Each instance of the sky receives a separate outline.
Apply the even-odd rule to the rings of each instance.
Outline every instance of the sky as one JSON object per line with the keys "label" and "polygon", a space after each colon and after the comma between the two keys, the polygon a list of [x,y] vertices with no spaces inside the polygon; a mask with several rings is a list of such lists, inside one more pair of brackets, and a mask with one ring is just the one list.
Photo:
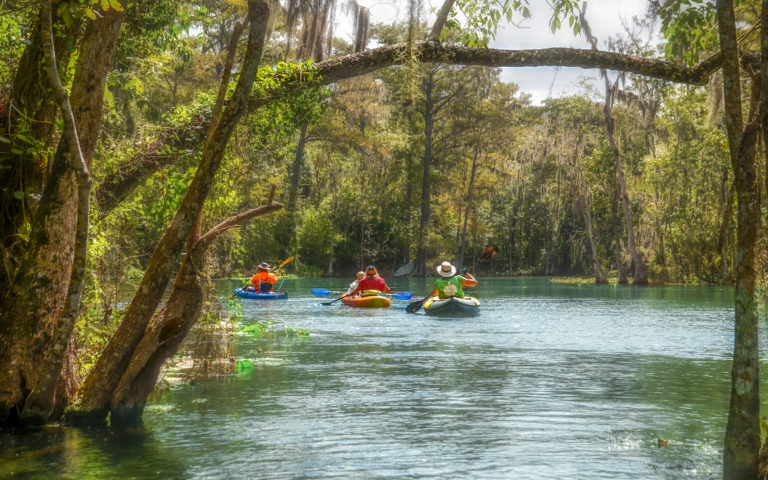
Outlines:
{"label": "sky", "polygon": [[[545,0],[529,0],[531,17],[517,26],[505,24],[489,47],[507,49],[532,49],[554,47],[591,48],[584,35],[575,37],[567,25],[553,35],[549,27],[551,9]],[[582,91],[580,81],[584,79],[595,84],[601,90],[598,83],[599,71],[576,68],[519,67],[503,69],[502,80],[518,84],[522,92],[530,94],[533,102],[537,105],[547,98],[564,96]],[[599,40],[599,49],[606,49],[605,40],[611,36],[616,36],[625,32],[621,22],[630,23],[632,16],[642,16],[647,8],[647,0],[588,0],[587,17],[594,34]],[[403,0],[358,0],[359,4],[370,9],[372,23],[389,23],[407,18],[407,2]],[[338,15],[335,33],[348,41],[352,40],[352,21],[348,16]],[[442,0],[424,0],[424,11],[429,12],[440,7]],[[426,21],[430,26],[434,20],[434,13],[427,13]]]}

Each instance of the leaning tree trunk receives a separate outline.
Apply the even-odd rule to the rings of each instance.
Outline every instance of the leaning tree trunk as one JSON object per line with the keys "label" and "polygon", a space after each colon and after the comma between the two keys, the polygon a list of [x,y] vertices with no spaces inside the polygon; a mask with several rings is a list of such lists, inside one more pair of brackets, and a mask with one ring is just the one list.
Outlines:
{"label": "leaning tree trunk", "polygon": [[[765,86],[753,81],[750,121],[744,128],[742,114],[741,81],[735,17],[732,0],[716,0],[720,44],[723,61],[723,79],[725,114],[724,118],[728,139],[737,197],[737,239],[735,263],[735,323],[730,402],[723,460],[723,477],[727,479],[758,479],[759,468],[760,428],[758,320],[755,292],[756,284],[755,255],[760,226],[760,202],[755,150],[759,127],[759,118],[755,118],[756,104],[765,105]],[[761,36],[761,51],[762,55],[761,79],[768,79],[768,72],[763,71],[768,53],[768,38],[764,31]],[[761,19],[768,20],[768,1],[763,1]]]}
{"label": "leaning tree trunk", "polygon": [[134,351],[128,366],[123,373],[110,401],[110,419],[112,425],[140,423],[144,408],[148,397],[154,389],[162,366],[176,352],[189,331],[199,319],[206,296],[203,280],[202,268],[207,249],[216,237],[231,228],[243,225],[249,219],[281,209],[283,205],[273,201],[275,187],[273,186],[266,205],[262,206],[226,220],[198,238],[194,239],[176,278],[169,299],[151,321]]}
{"label": "leaning tree trunk", "polygon": [[[62,322],[73,269],[84,268],[85,257],[82,253],[76,257],[81,264],[74,266],[78,225],[78,211],[86,192],[80,189],[76,164],[70,158],[69,140],[63,136],[54,156],[52,174],[46,185],[33,221],[29,245],[15,277],[13,287],[3,297],[0,342],[11,347],[3,349],[0,357],[0,420],[8,418],[8,414],[22,412],[24,401],[43,376],[58,376],[64,359],[48,363],[46,367],[58,370],[45,373],[41,367],[47,358],[61,355],[61,343],[56,338],[68,339],[72,332],[73,322]],[[100,131],[104,86],[123,16],[120,12],[111,10],[103,13],[99,19],[89,23],[80,46],[76,71],[72,86],[71,105],[78,130],[82,156],[86,169],[90,166]],[[53,407],[53,396],[46,394],[47,399],[38,401],[36,406],[41,412]]]}
{"label": "leaning tree trunk", "polygon": [[203,152],[198,169],[173,219],[158,243],[138,290],[128,307],[124,318],[102,354],[80,388],[78,404],[71,408],[68,415],[69,421],[77,423],[102,423],[108,413],[113,395],[160,301],[177,262],[177,257],[196,223],[220,165],[229,139],[240,118],[247,111],[251,88],[255,79],[265,40],[269,10],[267,3],[262,0],[249,0],[249,33],[248,46],[235,91]]}

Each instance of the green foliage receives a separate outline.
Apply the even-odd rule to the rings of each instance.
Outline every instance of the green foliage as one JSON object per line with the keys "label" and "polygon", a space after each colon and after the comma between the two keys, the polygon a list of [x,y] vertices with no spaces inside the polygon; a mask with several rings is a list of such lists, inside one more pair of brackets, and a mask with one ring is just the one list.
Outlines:
{"label": "green foliage", "polygon": [[284,324],[285,323],[276,324],[274,320],[270,319],[265,322],[258,322],[254,324],[242,325],[238,328],[240,333],[257,338],[268,338],[275,339],[280,337],[289,338],[295,338],[308,337],[310,334],[309,330],[298,328],[294,328]]}
{"label": "green foliage", "polygon": [[[468,46],[486,48],[489,41],[494,39],[501,21],[512,23],[529,18],[531,14],[529,0],[457,0],[456,5],[457,9],[453,9],[445,26],[461,35],[461,43]],[[572,0],[558,0],[552,3],[553,11],[550,21],[550,27],[553,33],[560,29],[564,19],[568,19],[569,25],[575,36],[580,33],[580,24],[578,20],[578,14],[579,2]]]}
{"label": "green foliage", "polygon": [[670,58],[683,61],[689,65],[696,64],[702,52],[713,51],[718,45],[715,4],[708,0],[668,0],[661,5],[657,12],[661,18],[661,30],[667,42],[665,46],[665,54]]}

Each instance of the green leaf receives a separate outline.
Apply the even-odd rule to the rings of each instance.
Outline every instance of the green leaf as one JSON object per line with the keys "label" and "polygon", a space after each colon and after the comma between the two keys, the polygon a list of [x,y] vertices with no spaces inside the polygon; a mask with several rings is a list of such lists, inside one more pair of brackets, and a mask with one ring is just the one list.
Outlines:
{"label": "green leaf", "polygon": [[123,12],[124,10],[123,6],[121,4],[118,0],[109,0],[109,3],[111,7],[115,10],[119,12]]}
{"label": "green leaf", "polygon": [[110,6],[109,8],[110,1],[108,0],[100,0],[100,4],[103,11],[105,11],[109,10]]}
{"label": "green leaf", "polygon": [[14,191],[13,193],[13,197],[16,199],[21,200],[24,198],[24,193],[20,191]]}

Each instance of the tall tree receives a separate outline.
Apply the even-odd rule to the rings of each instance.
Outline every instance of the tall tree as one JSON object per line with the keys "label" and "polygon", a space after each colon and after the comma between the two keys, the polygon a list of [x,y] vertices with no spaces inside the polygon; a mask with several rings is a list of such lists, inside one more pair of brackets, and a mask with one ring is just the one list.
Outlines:
{"label": "tall tree", "polygon": [[[618,92],[620,74],[612,86],[609,80],[607,69],[601,69],[600,74],[604,81],[605,89],[604,116],[607,135],[615,164],[620,198],[623,211],[627,241],[627,247],[634,263],[634,283],[642,285],[648,284],[647,270],[644,262],[637,249],[635,242],[635,234],[633,226],[622,158],[615,137],[615,120],[612,115],[613,104]],[[587,2],[583,2],[581,11],[580,20],[583,29],[594,50],[598,50],[597,40],[592,33],[585,16]]]}
{"label": "tall tree", "polygon": [[[71,158],[70,138],[66,135],[61,138],[53,160],[52,174],[47,183],[32,223],[29,244],[14,279],[12,288],[4,293],[0,326],[0,337],[5,345],[11,345],[0,354],[0,384],[4,385],[0,397],[0,418],[5,420],[23,410],[24,402],[41,378],[57,378],[64,359],[45,362],[45,358],[61,357],[62,342],[54,340],[64,338],[67,345],[75,319],[63,317],[73,274],[76,282],[81,282],[85,261],[89,183],[82,184],[79,174],[83,167],[77,159]],[[89,170],[100,131],[104,86],[112,55],[123,18],[123,13],[112,8],[101,13],[98,19],[89,22],[81,42],[70,102],[79,139],[85,171]],[[53,407],[54,399],[47,388],[46,398],[37,397],[33,417],[44,420]],[[79,293],[70,308],[68,314],[79,309]],[[40,365],[54,370],[42,373]],[[78,285],[73,285],[72,294],[79,291]],[[47,10],[47,3],[40,11]]]}

